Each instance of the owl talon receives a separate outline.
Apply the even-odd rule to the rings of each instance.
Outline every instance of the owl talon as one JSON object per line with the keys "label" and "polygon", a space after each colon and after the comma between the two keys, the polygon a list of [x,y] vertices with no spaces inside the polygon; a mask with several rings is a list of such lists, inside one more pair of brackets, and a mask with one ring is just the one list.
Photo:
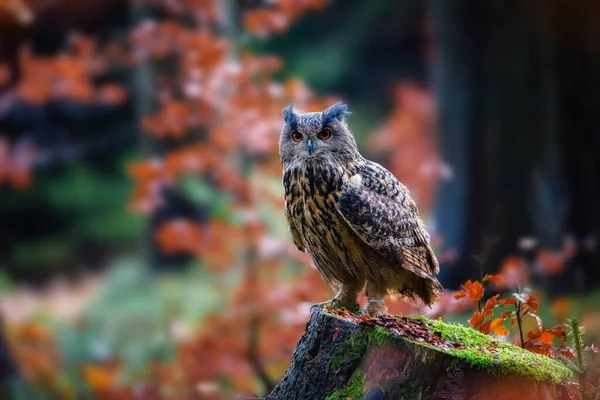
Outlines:
{"label": "owl talon", "polygon": [[331,299],[333,300],[313,304],[310,309],[311,313],[315,308],[319,308],[322,309],[328,306],[333,307],[334,307],[339,304],[339,301],[335,298]]}
{"label": "owl talon", "polygon": [[388,314],[388,311],[383,299],[369,299],[369,303],[366,310],[369,315],[375,317],[377,317]]}

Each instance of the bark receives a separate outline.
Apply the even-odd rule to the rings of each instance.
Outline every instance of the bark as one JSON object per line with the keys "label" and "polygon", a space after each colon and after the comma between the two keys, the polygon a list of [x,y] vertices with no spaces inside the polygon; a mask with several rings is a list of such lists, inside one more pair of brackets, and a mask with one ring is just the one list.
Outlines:
{"label": "bark", "polygon": [[565,399],[565,385],[555,385],[552,381],[538,381],[521,376],[503,376],[497,371],[492,372],[471,367],[465,362],[447,353],[404,340],[382,341],[375,339],[376,331],[373,327],[365,327],[318,310],[313,313],[305,331],[296,348],[291,364],[280,383],[267,397],[267,399],[408,399],[435,400],[473,400],[477,399],[494,400],[514,399],[525,400]]}

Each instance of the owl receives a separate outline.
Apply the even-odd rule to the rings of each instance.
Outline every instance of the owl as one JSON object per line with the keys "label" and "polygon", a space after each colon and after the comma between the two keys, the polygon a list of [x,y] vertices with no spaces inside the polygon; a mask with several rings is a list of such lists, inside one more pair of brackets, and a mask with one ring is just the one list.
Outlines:
{"label": "owl", "polygon": [[374,315],[387,313],[384,297],[389,295],[411,300],[419,298],[428,306],[436,301],[442,288],[436,277],[439,272],[439,264],[430,245],[430,237],[419,217],[417,207],[407,188],[382,166],[366,159],[361,155],[345,117],[351,114],[345,104],[338,103],[321,112],[299,113],[292,104],[283,110],[283,126],[280,137],[279,148],[285,194],[285,213],[294,244],[301,251],[309,253],[320,274],[337,293],[332,301],[348,308],[358,308],[358,294],[364,290],[368,299],[367,314]]}

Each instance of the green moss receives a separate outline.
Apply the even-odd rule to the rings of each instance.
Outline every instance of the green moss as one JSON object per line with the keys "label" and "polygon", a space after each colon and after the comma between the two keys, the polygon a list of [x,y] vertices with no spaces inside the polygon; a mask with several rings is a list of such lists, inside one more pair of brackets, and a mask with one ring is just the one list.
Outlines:
{"label": "green moss", "polygon": [[415,317],[415,321],[419,320],[427,323],[431,332],[437,332],[447,341],[463,344],[465,348],[457,349],[442,350],[430,344],[417,342],[410,340],[405,337],[394,334],[380,327],[370,330],[370,338],[380,345],[391,340],[401,340],[444,353],[449,354],[475,368],[484,369],[497,375],[519,375],[537,381],[545,381],[549,379],[556,383],[567,381],[572,376],[572,372],[565,366],[545,356],[533,353],[489,335],[483,334],[471,328],[458,324],[451,324],[438,320],[432,320],[422,317]]}
{"label": "green moss", "polygon": [[362,359],[367,349],[368,343],[368,337],[362,333],[353,333],[350,337],[343,345],[336,347],[329,360],[329,365],[335,372],[347,361],[358,364]]}
{"label": "green moss", "polygon": [[571,371],[561,364],[545,356],[533,353],[511,344],[462,325],[445,323],[440,320],[424,320],[429,323],[429,327],[432,332],[439,332],[444,340],[465,344],[465,349],[451,349],[448,353],[462,359],[472,366],[505,375],[510,375],[514,374],[527,377],[539,381],[550,379],[556,383],[564,382],[573,376]]}
{"label": "green moss", "polygon": [[362,397],[364,392],[363,388],[365,377],[364,373],[359,373],[352,376],[349,380],[345,387],[340,389],[336,389],[331,395],[327,396],[326,400],[345,400],[349,399],[354,400],[358,400]]}

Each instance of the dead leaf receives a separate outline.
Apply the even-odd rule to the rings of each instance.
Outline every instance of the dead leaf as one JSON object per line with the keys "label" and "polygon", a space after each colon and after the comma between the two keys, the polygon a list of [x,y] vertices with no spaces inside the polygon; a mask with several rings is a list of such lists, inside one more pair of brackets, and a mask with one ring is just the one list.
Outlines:
{"label": "dead leaf", "polygon": [[336,340],[339,335],[339,327],[334,329],[336,330],[335,331],[332,337],[333,340]]}

